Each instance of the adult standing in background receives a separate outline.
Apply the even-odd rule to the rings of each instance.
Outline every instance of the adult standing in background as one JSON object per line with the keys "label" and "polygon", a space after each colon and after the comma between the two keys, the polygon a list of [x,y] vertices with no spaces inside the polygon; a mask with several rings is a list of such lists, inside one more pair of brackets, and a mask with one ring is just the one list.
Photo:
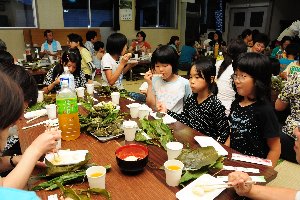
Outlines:
{"label": "adult standing in background", "polygon": [[50,30],[45,30],[44,32],[44,36],[46,40],[42,45],[41,47],[41,51],[40,53],[41,57],[46,56],[44,55],[55,56],[60,56],[62,48],[61,47],[61,43],[60,45],[59,41],[54,40],[53,36],[53,32]]}
{"label": "adult standing in background", "polygon": [[94,57],[95,52],[94,48],[94,44],[97,40],[97,32],[95,31],[88,31],[86,34],[86,43],[84,45],[89,51],[92,57],[93,55]]}
{"label": "adult standing in background", "polygon": [[68,41],[67,41],[70,48],[73,49],[77,48],[79,50],[81,57],[81,68],[83,72],[85,75],[86,80],[88,83],[92,83],[93,82],[92,78],[92,74],[95,68],[95,67],[92,61],[92,57],[90,53],[87,48],[83,45],[83,40],[81,36],[77,34],[73,33],[72,33],[67,36],[68,37]]}
{"label": "adult standing in background", "polygon": [[146,36],[145,32],[141,31],[139,31],[136,35],[136,41],[132,43],[129,49],[129,52],[133,53],[133,52],[137,50],[140,51],[147,53],[150,53],[151,51],[151,45],[146,41],[145,40]]}

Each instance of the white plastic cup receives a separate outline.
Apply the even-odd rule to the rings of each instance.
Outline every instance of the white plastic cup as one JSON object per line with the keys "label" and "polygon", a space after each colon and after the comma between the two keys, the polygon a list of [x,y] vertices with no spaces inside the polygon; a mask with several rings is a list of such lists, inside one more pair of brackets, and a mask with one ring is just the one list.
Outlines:
{"label": "white plastic cup", "polygon": [[145,55],[145,52],[142,52],[142,57],[146,56]]}
{"label": "white plastic cup", "polygon": [[119,105],[120,95],[120,93],[118,92],[112,92],[111,94],[112,102],[113,104],[118,105]]}
{"label": "white plastic cup", "polygon": [[131,118],[138,118],[139,114],[139,107],[142,106],[138,103],[133,103],[129,105],[130,107],[130,112]]}
{"label": "white plastic cup", "polygon": [[23,54],[23,58],[26,63],[27,59],[26,54]]}
{"label": "white plastic cup", "polygon": [[77,96],[80,97],[84,97],[84,93],[85,89],[84,87],[79,87],[75,89],[77,93]]}
{"label": "white plastic cup", "polygon": [[138,54],[134,54],[134,58],[137,59],[138,59]]}
{"label": "white plastic cup", "polygon": [[148,53],[148,56],[151,57],[152,57],[152,53]]}
{"label": "white plastic cup", "polygon": [[37,102],[42,102],[44,99],[44,91],[38,91],[38,95]]}
{"label": "white plastic cup", "polygon": [[53,56],[49,56],[50,63],[53,64],[54,62]]}
{"label": "white plastic cup", "polygon": [[44,106],[46,107],[47,113],[49,119],[56,119],[56,115],[57,117],[56,112],[56,105],[55,104],[52,104]]}
{"label": "white plastic cup", "polygon": [[124,129],[125,140],[128,141],[134,141],[137,128],[138,127],[136,122],[134,121],[124,121],[122,125],[123,131]]}
{"label": "white plastic cup", "polygon": [[140,106],[139,108],[138,117],[141,119],[146,118],[147,120],[150,113],[150,108],[146,106]]}
{"label": "white plastic cup", "polygon": [[94,84],[86,84],[87,92],[88,94],[93,95],[94,89]]}
{"label": "white plastic cup", "polygon": [[[179,183],[181,178],[182,172],[183,167],[184,169],[184,165],[181,161],[177,160],[169,160],[165,162],[164,165],[166,176],[166,181],[167,185],[174,187],[179,185]],[[175,167],[178,169],[174,169]],[[172,168],[170,167],[173,167],[173,170]]]}
{"label": "white plastic cup", "polygon": [[[105,189],[105,184],[106,172],[106,168],[105,168],[102,166],[93,166],[91,167],[90,167],[86,170],[86,174],[88,179],[89,187],[92,188]],[[101,175],[95,177],[91,175],[96,175],[97,173]]]}
{"label": "white plastic cup", "polygon": [[183,144],[179,142],[169,142],[166,144],[167,150],[168,160],[171,160],[176,158],[180,155],[183,148]]}

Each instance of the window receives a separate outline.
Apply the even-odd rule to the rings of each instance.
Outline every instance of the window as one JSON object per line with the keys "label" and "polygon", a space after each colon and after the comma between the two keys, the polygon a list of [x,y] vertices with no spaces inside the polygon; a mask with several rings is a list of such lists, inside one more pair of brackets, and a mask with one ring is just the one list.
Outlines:
{"label": "window", "polygon": [[35,1],[29,0],[13,0],[15,1],[7,0],[1,0],[0,3],[0,27],[37,27],[37,22],[35,16],[36,16]]}
{"label": "window", "polygon": [[113,23],[113,0],[62,0],[63,6],[64,27],[112,27]]}
{"label": "window", "polygon": [[245,12],[237,12],[235,13],[234,14],[234,19],[233,26],[244,26],[245,18]]}
{"label": "window", "polygon": [[175,28],[177,24],[177,0],[139,0],[140,2],[140,26],[143,27],[171,27]]}
{"label": "window", "polygon": [[250,25],[250,27],[262,27],[263,20],[264,14],[264,12],[251,12]]}

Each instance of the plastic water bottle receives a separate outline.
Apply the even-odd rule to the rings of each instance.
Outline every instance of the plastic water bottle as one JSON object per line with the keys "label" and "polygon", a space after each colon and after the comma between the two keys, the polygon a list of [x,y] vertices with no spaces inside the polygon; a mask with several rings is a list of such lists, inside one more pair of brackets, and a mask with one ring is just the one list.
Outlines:
{"label": "plastic water bottle", "polygon": [[64,72],[60,77],[60,83],[62,88],[62,83],[63,81],[67,81],[68,85],[68,86],[71,90],[75,91],[75,82],[74,77],[70,72],[68,68],[69,67],[64,67]]}
{"label": "plastic water bottle", "polygon": [[218,58],[217,57],[219,54],[219,44],[217,41],[214,46],[214,58]]}
{"label": "plastic water bottle", "polygon": [[58,117],[60,130],[62,131],[62,139],[68,141],[77,139],[80,135],[80,126],[78,114],[77,96],[75,92],[68,87],[68,83],[66,80],[62,81],[62,88],[57,95],[56,100],[57,107],[58,111]]}
{"label": "plastic water bottle", "polygon": [[221,51],[220,53],[219,51],[219,54],[216,60],[219,61],[220,60],[224,60],[224,58]]}

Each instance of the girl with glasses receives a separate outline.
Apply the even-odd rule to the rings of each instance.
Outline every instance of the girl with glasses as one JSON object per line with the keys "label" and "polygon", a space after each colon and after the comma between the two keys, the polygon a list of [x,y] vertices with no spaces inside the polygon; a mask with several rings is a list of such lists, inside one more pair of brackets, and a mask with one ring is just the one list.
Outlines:
{"label": "girl with glasses", "polygon": [[255,53],[247,53],[239,55],[234,67],[235,71],[232,77],[234,82],[234,88],[237,92],[237,96],[231,106],[231,110],[229,118],[231,125],[231,131],[230,136],[226,142],[227,145],[245,155],[254,156],[271,160],[274,168],[281,153],[280,134],[279,124],[273,108],[270,102],[270,96],[271,72],[269,58],[261,54]]}

